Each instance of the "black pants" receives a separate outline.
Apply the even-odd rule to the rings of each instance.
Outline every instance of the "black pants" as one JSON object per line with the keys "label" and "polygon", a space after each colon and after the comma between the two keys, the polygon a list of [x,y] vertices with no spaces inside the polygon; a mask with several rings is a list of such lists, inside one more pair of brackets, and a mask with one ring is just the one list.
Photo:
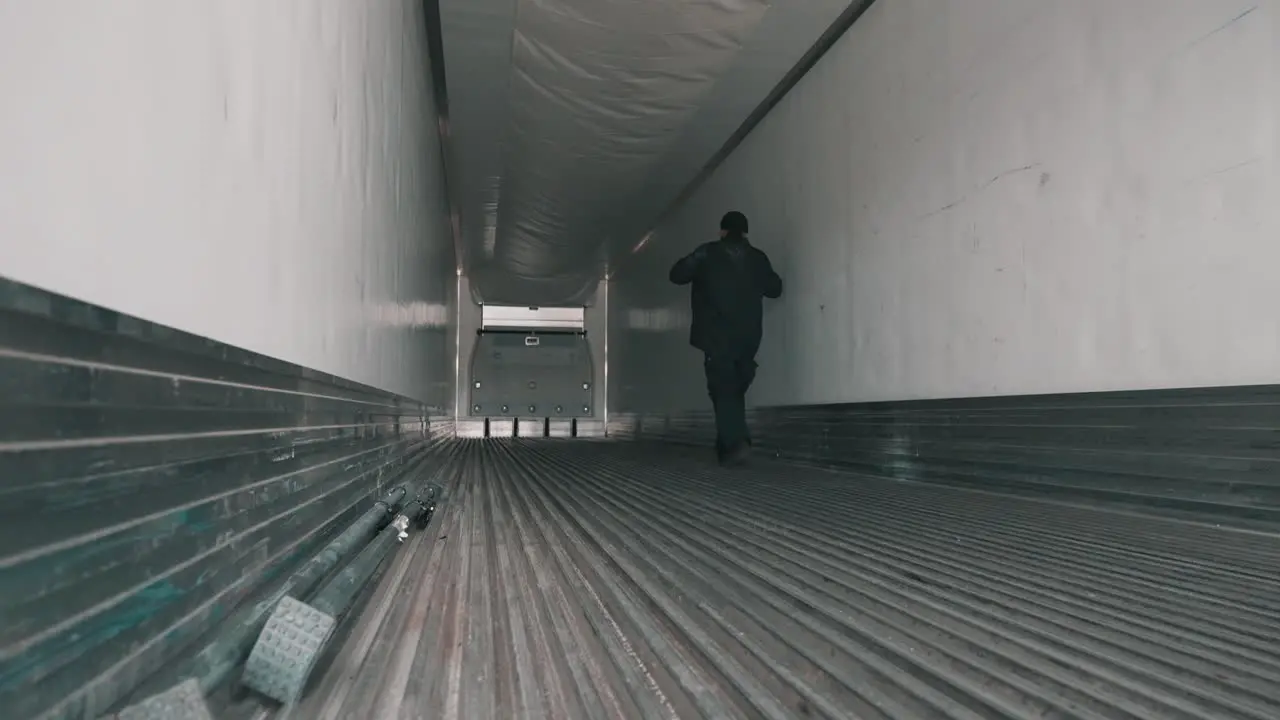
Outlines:
{"label": "black pants", "polygon": [[708,390],[715,413],[717,439],[717,451],[722,454],[751,441],[745,415],[745,396],[754,379],[757,366],[753,357],[722,354],[707,354],[704,361]]}

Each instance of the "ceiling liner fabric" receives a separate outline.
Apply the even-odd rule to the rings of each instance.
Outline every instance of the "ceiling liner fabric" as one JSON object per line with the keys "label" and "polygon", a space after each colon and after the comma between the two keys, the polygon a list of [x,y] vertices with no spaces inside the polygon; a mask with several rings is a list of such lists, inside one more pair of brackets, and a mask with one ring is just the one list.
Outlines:
{"label": "ceiling liner fabric", "polygon": [[473,252],[471,274],[484,302],[510,304],[583,304],[591,296],[602,273],[605,247],[622,228],[633,224],[627,209],[646,183],[655,164],[670,151],[720,76],[730,67],[769,9],[768,0],[518,0],[511,46],[506,125],[501,144],[503,174],[495,224],[480,253]]}

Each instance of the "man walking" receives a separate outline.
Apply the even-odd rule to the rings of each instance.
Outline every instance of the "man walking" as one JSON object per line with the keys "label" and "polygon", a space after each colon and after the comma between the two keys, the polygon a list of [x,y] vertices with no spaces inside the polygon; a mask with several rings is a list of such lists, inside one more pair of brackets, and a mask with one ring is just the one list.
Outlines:
{"label": "man walking", "polygon": [[703,244],[674,264],[669,275],[670,281],[678,285],[692,284],[690,344],[705,354],[704,364],[708,389],[715,412],[718,456],[722,464],[738,466],[748,458],[751,442],[745,416],[745,395],[754,378],[757,365],[755,359],[762,337],[763,298],[777,299],[782,294],[782,283],[765,253],[747,242],[748,220],[741,212],[731,211],[721,219],[720,240]]}

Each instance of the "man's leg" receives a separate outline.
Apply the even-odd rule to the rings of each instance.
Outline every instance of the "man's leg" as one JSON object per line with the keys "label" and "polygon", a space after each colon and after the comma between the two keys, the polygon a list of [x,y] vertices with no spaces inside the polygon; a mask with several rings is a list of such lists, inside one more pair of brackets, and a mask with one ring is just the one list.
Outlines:
{"label": "man's leg", "polygon": [[753,358],[748,357],[739,360],[735,366],[738,379],[738,393],[740,413],[737,420],[740,424],[738,430],[740,436],[747,445],[752,445],[752,439],[745,415],[745,397],[755,378],[757,366]]}
{"label": "man's leg", "polygon": [[725,459],[729,454],[734,452],[745,440],[742,435],[745,419],[744,396],[740,393],[741,383],[736,361],[731,357],[707,354],[704,362],[708,391],[712,401],[716,422],[717,452],[721,459]]}
{"label": "man's leg", "polygon": [[725,448],[722,442],[722,413],[715,394],[710,392],[710,377],[708,377],[709,394],[711,398],[715,428],[715,446],[717,458],[722,460],[725,453]]}

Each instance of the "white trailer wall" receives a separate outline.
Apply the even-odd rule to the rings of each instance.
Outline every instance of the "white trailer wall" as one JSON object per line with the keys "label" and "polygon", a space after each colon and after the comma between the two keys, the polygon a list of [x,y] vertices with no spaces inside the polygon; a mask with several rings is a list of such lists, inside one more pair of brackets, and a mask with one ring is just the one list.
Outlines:
{"label": "white trailer wall", "polygon": [[1259,383],[1280,381],[1280,284],[1274,279],[1280,256],[1276,171],[1277,3],[1228,0],[882,0],[876,3],[632,260],[620,263],[612,286],[611,413],[706,406],[698,354],[686,346],[688,290],[666,284],[668,264],[715,233],[721,213],[738,208],[750,216],[752,240],[768,251],[786,282],[787,295],[766,310],[766,334],[753,401],[761,405]]}
{"label": "white trailer wall", "polygon": [[455,273],[420,0],[274,0],[267,2],[172,0],[11,0],[0,6],[0,275],[249,349],[447,407],[452,399]]}

